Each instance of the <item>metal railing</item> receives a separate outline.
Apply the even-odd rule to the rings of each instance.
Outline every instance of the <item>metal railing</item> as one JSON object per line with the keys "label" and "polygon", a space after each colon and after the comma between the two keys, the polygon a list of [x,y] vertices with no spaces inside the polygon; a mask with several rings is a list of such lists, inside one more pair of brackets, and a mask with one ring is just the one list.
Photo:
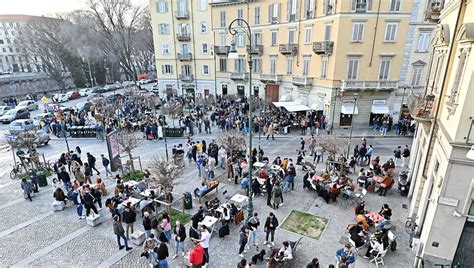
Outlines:
{"label": "metal railing", "polygon": [[264,49],[263,45],[247,45],[247,52],[251,54],[262,55],[263,55],[263,49]]}
{"label": "metal railing", "polygon": [[279,47],[279,52],[282,54],[293,54],[293,55],[297,54],[298,50],[298,45],[296,44],[280,44]]}
{"label": "metal railing", "polygon": [[249,76],[249,73],[245,72],[247,73],[241,72],[232,72],[230,75],[230,79],[237,80],[248,80]]}
{"label": "metal railing", "polygon": [[194,78],[193,74],[180,74],[179,76],[180,80],[185,81],[193,81],[194,79]]}
{"label": "metal railing", "polygon": [[428,120],[434,117],[433,110],[434,109],[435,95],[430,94],[428,95],[417,95],[412,92],[408,97],[408,108],[410,112],[410,113],[414,119]]}
{"label": "metal railing", "polygon": [[316,54],[332,54],[333,51],[334,41],[316,41],[318,42],[313,42],[313,52]]}
{"label": "metal railing", "polygon": [[189,19],[189,11],[185,10],[179,10],[175,12],[175,15],[176,19]]}
{"label": "metal railing", "polygon": [[180,41],[190,41],[191,39],[191,34],[187,32],[181,32],[176,34],[176,38]]}
{"label": "metal railing", "polygon": [[177,53],[178,59],[178,60],[183,61],[191,61],[192,59],[192,53]]}
{"label": "metal railing", "polygon": [[282,75],[272,74],[260,74],[260,78],[258,78],[262,81],[275,83],[279,83],[282,79]]}
{"label": "metal railing", "polygon": [[294,85],[303,86],[308,86],[313,84],[313,79],[312,77],[302,76],[292,76],[292,82]]}
{"label": "metal railing", "polygon": [[214,46],[214,52],[218,55],[223,55],[223,54],[227,55],[229,52],[230,46]]}
{"label": "metal railing", "polygon": [[348,80],[350,81],[343,81],[341,84],[341,88],[348,89],[394,89],[398,88],[398,81],[375,80],[373,81],[362,81],[358,80],[352,81]]}

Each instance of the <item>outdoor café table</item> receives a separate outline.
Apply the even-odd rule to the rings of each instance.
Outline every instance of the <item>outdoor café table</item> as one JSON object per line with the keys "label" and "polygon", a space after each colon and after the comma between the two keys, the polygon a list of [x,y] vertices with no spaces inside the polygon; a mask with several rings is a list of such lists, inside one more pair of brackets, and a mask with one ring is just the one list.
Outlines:
{"label": "outdoor caf\u00e9 table", "polygon": [[253,164],[253,168],[254,167],[258,169],[260,169],[266,166],[266,163],[262,162],[256,162]]}
{"label": "outdoor caf\u00e9 table", "polygon": [[126,200],[122,202],[122,205],[127,206],[128,203],[132,203],[130,205],[135,208],[136,211],[136,208],[141,200],[133,197],[131,197]]}
{"label": "outdoor caf\u00e9 table", "polygon": [[315,181],[319,183],[321,183],[325,181],[326,179],[321,176],[317,175],[314,175],[313,177],[313,181]]}
{"label": "outdoor caf\u00e9 table", "polygon": [[381,176],[373,176],[373,178],[372,176],[373,180],[377,182],[378,183],[379,183],[383,182],[384,178]]}
{"label": "outdoor caf\u00e9 table", "polygon": [[229,200],[232,202],[242,207],[247,203],[248,199],[248,197],[244,195],[240,194],[236,194]]}
{"label": "outdoor caf\u00e9 table", "polygon": [[144,197],[148,197],[150,196],[150,192],[153,191],[154,191],[154,192],[156,196],[159,192],[158,189],[146,189],[146,190],[140,193],[140,195]]}
{"label": "outdoor caf\u00e9 table", "polygon": [[129,181],[123,183],[125,187],[127,184],[129,187],[133,187],[137,184],[139,183],[133,180],[129,180]]}
{"label": "outdoor caf\u00e9 table", "polygon": [[384,219],[379,213],[375,212],[369,212],[364,215],[369,218],[373,221],[373,222],[377,224],[378,223]]}
{"label": "outdoor caf\u00e9 table", "polygon": [[211,229],[211,237],[214,230],[214,225],[217,223],[218,219],[218,218],[211,216],[205,216],[205,217],[202,222],[198,223],[201,225],[201,224],[206,226],[206,227]]}
{"label": "outdoor caf\u00e9 table", "polygon": [[[329,189],[332,189],[334,184],[335,183],[330,183],[325,186]],[[344,185],[337,184],[337,189],[340,189],[344,187]]]}

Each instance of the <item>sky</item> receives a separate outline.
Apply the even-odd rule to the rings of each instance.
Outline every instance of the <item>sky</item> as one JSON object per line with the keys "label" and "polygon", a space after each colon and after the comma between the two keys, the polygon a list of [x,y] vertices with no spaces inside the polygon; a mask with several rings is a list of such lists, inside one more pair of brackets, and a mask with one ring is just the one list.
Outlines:
{"label": "sky", "polygon": [[[87,7],[86,0],[0,0],[0,14],[14,14],[35,15],[39,16],[44,15],[52,15],[58,13],[69,12],[78,9],[83,9]],[[132,2],[142,4],[146,4],[149,2],[146,0],[132,0]]]}

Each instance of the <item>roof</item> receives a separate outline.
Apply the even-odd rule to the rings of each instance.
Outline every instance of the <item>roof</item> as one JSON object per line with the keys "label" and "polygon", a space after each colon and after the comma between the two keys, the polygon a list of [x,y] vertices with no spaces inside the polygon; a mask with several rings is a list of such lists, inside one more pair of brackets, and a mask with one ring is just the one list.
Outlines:
{"label": "roof", "polygon": [[35,16],[20,14],[0,14],[0,21],[16,22],[27,21],[39,18],[42,18],[39,16]]}

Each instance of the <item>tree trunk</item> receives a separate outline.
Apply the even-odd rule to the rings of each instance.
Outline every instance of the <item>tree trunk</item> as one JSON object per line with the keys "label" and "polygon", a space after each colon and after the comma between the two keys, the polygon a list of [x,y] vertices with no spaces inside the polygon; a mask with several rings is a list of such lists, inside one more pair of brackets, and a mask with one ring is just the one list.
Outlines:
{"label": "tree trunk", "polygon": [[133,161],[133,157],[131,153],[128,153],[130,164],[130,172],[132,175],[135,170]]}

